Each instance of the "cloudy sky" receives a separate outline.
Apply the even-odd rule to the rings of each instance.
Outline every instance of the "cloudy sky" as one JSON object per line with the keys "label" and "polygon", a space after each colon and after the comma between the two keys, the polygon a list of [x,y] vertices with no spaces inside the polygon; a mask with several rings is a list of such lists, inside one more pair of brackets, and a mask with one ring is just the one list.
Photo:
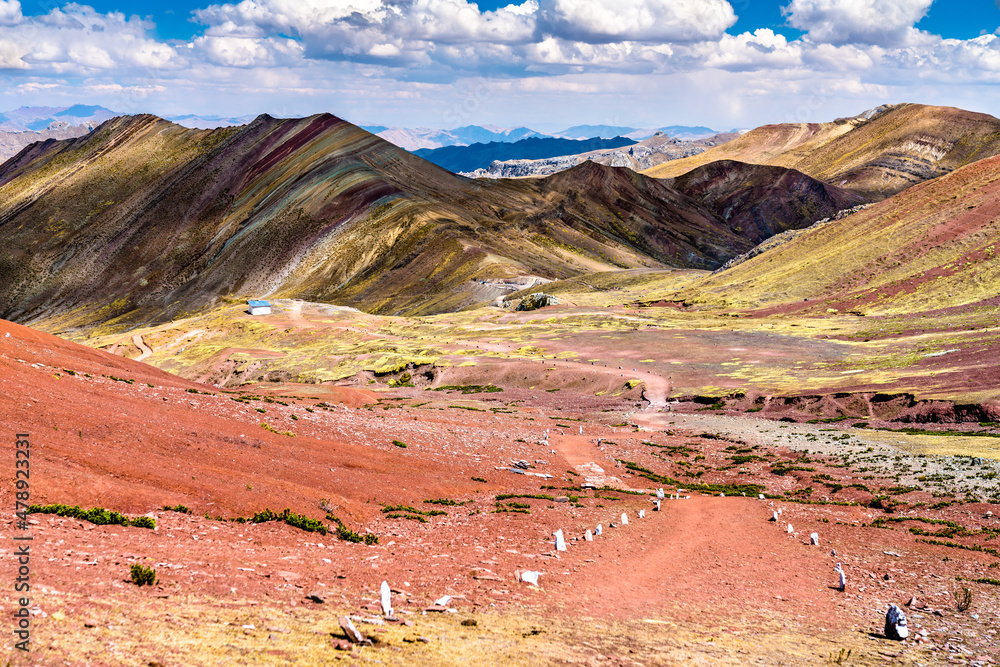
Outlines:
{"label": "cloudy sky", "polygon": [[584,123],[649,127],[673,124],[706,125],[719,129],[792,121],[821,121],[854,114],[882,103],[907,101],[957,106],[1000,116],[1000,10],[993,0],[527,0],[519,4],[457,0],[247,0],[229,5],[183,0],[168,3],[104,0],[87,4],[66,4],[52,0],[0,0],[0,109],[42,105],[97,104],[128,113],[298,116],[326,110],[358,123],[445,128],[468,124],[525,125],[547,131]]}

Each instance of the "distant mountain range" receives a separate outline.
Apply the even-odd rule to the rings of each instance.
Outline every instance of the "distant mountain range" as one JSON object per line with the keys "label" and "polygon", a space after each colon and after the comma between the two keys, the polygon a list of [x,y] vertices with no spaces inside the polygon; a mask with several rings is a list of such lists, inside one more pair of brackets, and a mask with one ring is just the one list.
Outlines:
{"label": "distant mountain range", "polygon": [[555,133],[541,133],[526,127],[506,128],[491,126],[479,126],[473,125],[447,130],[424,128],[389,127],[380,125],[360,127],[408,151],[470,145],[478,143],[513,143],[529,138],[594,139],[611,139],[622,137],[638,141],[652,136],[659,132],[667,134],[671,137],[686,140],[698,140],[720,133],[705,126],[684,126],[676,125],[646,129],[627,126],[593,125],[578,125]]}
{"label": "distant mountain range", "polygon": [[63,123],[67,126],[77,126],[89,123],[98,124],[121,114],[99,106],[94,106],[78,104],[68,107],[22,107],[10,111],[0,112],[0,132],[12,132],[41,131],[47,129],[54,124]]}
{"label": "distant mountain range", "polygon": [[548,136],[525,127],[509,128],[502,128],[494,126],[479,126],[471,125],[448,130],[425,128],[410,128],[379,126],[360,126],[364,129],[408,151],[439,148],[449,146],[466,146],[472,144],[497,142],[506,143],[519,141],[526,138]]}
{"label": "distant mountain range", "polygon": [[[688,140],[673,138],[662,132],[658,132],[652,136],[632,144],[616,148],[605,148],[579,153],[532,159],[518,159],[496,160],[487,167],[458,173],[473,178],[514,178],[548,176],[588,161],[615,167],[626,167],[635,171],[641,171],[671,160],[675,160],[695,155],[734,139],[741,135],[732,133],[714,135],[706,139]],[[450,150],[472,150],[473,147],[456,147]],[[517,144],[510,146],[515,149]]]}
{"label": "distant mountain range", "polygon": [[[619,136],[636,139],[645,139],[659,132],[666,134],[673,138],[685,140],[694,140],[706,138],[723,132],[702,126],[686,126],[676,125],[647,129],[624,126],[594,125],[578,125],[553,134],[555,136],[578,139],[583,138],[610,138]],[[729,132],[737,132],[737,130],[729,130]]]}
{"label": "distant mountain range", "polygon": [[195,129],[213,129],[221,127],[230,127],[248,124],[254,120],[255,116],[249,115],[234,117],[223,117],[216,115],[202,116],[192,114],[171,116],[165,118],[184,127]]}
{"label": "distant mountain range", "polygon": [[69,107],[24,107],[0,113],[0,162],[7,160],[32,143],[49,139],[67,139],[84,135],[103,122],[120,114],[103,107],[77,104]]}
{"label": "distant mountain range", "polygon": [[[125,114],[101,106],[93,105],[76,104],[68,107],[22,107],[10,111],[0,112],[0,132],[44,131],[54,125],[59,129],[69,126],[97,125],[111,118]],[[227,117],[216,115],[206,115],[186,114],[166,117],[166,119],[188,128],[213,129],[219,127],[227,127],[247,124],[253,120],[256,116],[248,115],[236,117]]]}
{"label": "distant mountain range", "polygon": [[[550,139],[610,139],[623,138],[638,141],[662,132],[673,138],[685,140],[698,140],[718,133],[704,126],[683,126],[677,125],[648,129],[625,126],[595,125],[579,125],[554,133],[542,133],[527,127],[501,127],[490,125],[471,125],[450,129],[392,127],[381,125],[361,125],[362,128],[408,151],[480,144],[513,143],[531,138]],[[57,131],[60,139],[83,135],[96,125],[123,113],[97,105],[75,104],[67,107],[24,107],[0,113],[0,160],[7,159],[33,140],[42,140],[54,135],[39,136],[3,137],[2,133]],[[246,125],[254,119],[253,115],[233,116],[185,114],[163,117],[186,128],[209,129]],[[528,155],[500,153],[495,160],[526,159]],[[554,156],[549,150],[542,150],[536,157],[545,158]],[[488,163],[462,170],[468,171],[489,165]]]}
{"label": "distant mountain range", "polygon": [[622,137],[616,137],[611,139],[591,138],[578,140],[561,138],[541,137],[531,137],[511,143],[500,142],[476,143],[469,146],[449,146],[436,149],[422,149],[414,151],[414,154],[455,173],[472,171],[485,168],[495,161],[548,158],[632,145],[636,141]]}

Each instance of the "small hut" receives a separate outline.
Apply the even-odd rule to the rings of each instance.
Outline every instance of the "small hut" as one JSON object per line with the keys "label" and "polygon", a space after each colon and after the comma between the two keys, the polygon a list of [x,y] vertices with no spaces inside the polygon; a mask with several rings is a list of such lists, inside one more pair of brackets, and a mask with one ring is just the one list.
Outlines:
{"label": "small hut", "polygon": [[253,316],[260,315],[267,315],[271,314],[271,305],[268,301],[258,300],[248,300],[247,302],[249,314]]}

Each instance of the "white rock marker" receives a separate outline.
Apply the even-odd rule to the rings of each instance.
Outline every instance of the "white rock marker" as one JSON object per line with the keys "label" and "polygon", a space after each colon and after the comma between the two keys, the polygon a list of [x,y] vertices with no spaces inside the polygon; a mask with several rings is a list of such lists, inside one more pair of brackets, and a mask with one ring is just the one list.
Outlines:
{"label": "white rock marker", "polygon": [[584,537],[585,541],[593,541],[593,534],[589,528],[585,532]]}
{"label": "white rock marker", "polygon": [[810,534],[810,544],[813,545],[819,545],[819,538],[818,533],[814,533],[816,532]]}
{"label": "white rock marker", "polygon": [[786,532],[790,534],[794,532],[792,524],[788,523]]}
{"label": "white rock marker", "polygon": [[639,510],[638,515],[638,516],[640,519],[645,518],[645,510]]}
{"label": "white rock marker", "polygon": [[533,571],[521,571],[517,574],[521,582],[527,583],[531,585],[538,586],[538,579],[541,572]]}
{"label": "white rock marker", "polygon": [[777,522],[779,517],[779,516],[778,512],[774,511],[770,520],[768,521]]}
{"label": "white rock marker", "polygon": [[623,512],[621,516],[621,522],[624,526],[628,524],[628,519],[627,514]]}
{"label": "white rock marker", "polygon": [[664,499],[665,495],[663,490],[664,489],[660,488],[656,490],[656,497],[661,500]]}
{"label": "white rock marker", "polygon": [[661,509],[661,500],[656,500],[655,502],[655,506],[654,511],[660,511]]}
{"label": "white rock marker", "polygon": [[356,644],[361,644],[365,643],[365,638],[356,628],[350,618],[345,616],[346,617],[339,617],[339,625],[344,632],[348,639],[350,641]]}
{"label": "white rock marker", "polygon": [[435,605],[444,607],[448,605],[452,598],[450,595],[446,595],[434,601]]}
{"label": "white rock marker", "polygon": [[764,500],[765,498],[764,494],[759,494],[759,499]]}
{"label": "white rock marker", "polygon": [[841,565],[841,563],[837,563],[835,570],[839,575],[838,590],[843,593],[846,589],[846,577]]}
{"label": "white rock marker", "polygon": [[393,618],[393,611],[391,601],[391,590],[387,582],[383,581],[381,584],[381,605],[383,613],[386,618]]}
{"label": "white rock marker", "polygon": [[583,435],[583,428],[581,425],[579,428],[579,434],[582,435]]}
{"label": "white rock marker", "polygon": [[557,551],[567,551],[567,548],[563,532],[560,528],[554,533],[555,539],[555,547]]}
{"label": "white rock marker", "polygon": [[601,536],[603,532],[601,524],[598,524],[595,529],[594,534],[596,536]]}
{"label": "white rock marker", "polygon": [[885,635],[888,639],[900,641],[908,637],[908,632],[907,621],[904,613],[901,608],[894,604],[890,604],[889,608],[886,615],[885,626]]}

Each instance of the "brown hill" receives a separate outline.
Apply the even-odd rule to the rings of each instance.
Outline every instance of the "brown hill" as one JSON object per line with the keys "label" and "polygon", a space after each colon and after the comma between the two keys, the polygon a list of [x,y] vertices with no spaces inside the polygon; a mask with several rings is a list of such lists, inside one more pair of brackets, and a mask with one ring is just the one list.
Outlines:
{"label": "brown hill", "polygon": [[694,156],[662,164],[644,172],[659,178],[675,177],[714,161],[729,159],[750,163],[780,166],[796,169],[816,178],[874,199],[884,198],[919,183],[948,173],[964,165],[1000,153],[1000,120],[991,116],[948,107],[902,104],[877,108],[856,117],[836,120],[830,123],[764,125],[732,141]]}
{"label": "brown hill", "polygon": [[0,168],[0,240],[8,250],[0,260],[0,313],[7,318],[60,330],[102,322],[126,325],[167,320],[223,300],[267,295],[340,303],[379,313],[435,313],[466,307],[484,301],[478,280],[523,275],[564,278],[586,272],[627,268],[714,268],[753,245],[704,206],[665,183],[630,171],[589,163],[540,181],[472,181],[438,168],[332,115],[282,121],[263,115],[247,126],[209,130],[189,130],[150,115],[112,119],[86,137],[31,145]]}
{"label": "brown hill", "polygon": [[793,169],[742,163],[730,160],[725,160],[708,164],[668,181],[672,186],[711,209],[736,234],[757,243],[787,230],[801,228],[803,221],[812,222],[831,216],[837,212],[865,202],[861,196],[844,189],[829,185]]}

